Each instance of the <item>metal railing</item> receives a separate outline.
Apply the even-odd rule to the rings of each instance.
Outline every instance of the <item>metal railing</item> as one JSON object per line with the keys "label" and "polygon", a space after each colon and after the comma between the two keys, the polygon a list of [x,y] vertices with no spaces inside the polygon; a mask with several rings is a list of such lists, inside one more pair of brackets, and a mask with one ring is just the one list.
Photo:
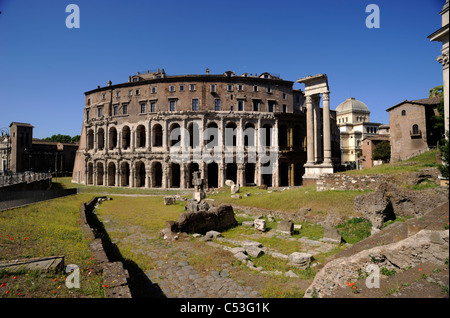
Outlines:
{"label": "metal railing", "polygon": [[45,172],[34,172],[28,171],[26,172],[21,173],[7,172],[0,172],[0,187],[2,187],[16,184],[21,183],[29,183],[37,181],[39,181],[47,179],[51,179],[52,177],[51,173]]}

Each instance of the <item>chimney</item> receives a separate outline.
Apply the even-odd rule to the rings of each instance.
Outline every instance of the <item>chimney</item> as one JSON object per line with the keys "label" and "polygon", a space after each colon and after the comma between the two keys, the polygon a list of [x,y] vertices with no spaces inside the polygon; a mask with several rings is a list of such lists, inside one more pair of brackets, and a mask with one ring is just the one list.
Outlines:
{"label": "chimney", "polygon": [[210,73],[209,68],[206,68],[206,75],[210,75],[208,74]]}
{"label": "chimney", "polygon": [[109,80],[107,83],[108,86],[111,86],[112,84],[113,83]]}

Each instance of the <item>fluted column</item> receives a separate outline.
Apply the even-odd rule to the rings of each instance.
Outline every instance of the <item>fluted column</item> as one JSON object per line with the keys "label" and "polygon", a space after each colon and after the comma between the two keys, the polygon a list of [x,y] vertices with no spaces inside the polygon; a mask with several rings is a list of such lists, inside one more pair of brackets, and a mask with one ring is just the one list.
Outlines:
{"label": "fluted column", "polygon": [[306,97],[307,119],[306,117],[307,133],[307,163],[311,164],[314,163],[314,130],[313,111],[312,96],[306,96]]}
{"label": "fluted column", "polygon": [[323,137],[324,159],[324,163],[332,163],[331,158],[332,154],[331,153],[331,139],[330,116],[330,109],[329,96],[329,92],[325,92],[327,93],[323,93]]}

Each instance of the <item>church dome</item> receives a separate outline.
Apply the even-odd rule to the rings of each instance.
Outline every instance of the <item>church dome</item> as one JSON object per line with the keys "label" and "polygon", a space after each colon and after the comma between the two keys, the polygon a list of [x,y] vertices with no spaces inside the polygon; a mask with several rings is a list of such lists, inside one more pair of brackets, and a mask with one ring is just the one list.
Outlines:
{"label": "church dome", "polygon": [[370,112],[369,109],[366,104],[352,97],[350,97],[345,101],[337,106],[336,111],[337,113],[350,112],[356,111],[359,112]]}

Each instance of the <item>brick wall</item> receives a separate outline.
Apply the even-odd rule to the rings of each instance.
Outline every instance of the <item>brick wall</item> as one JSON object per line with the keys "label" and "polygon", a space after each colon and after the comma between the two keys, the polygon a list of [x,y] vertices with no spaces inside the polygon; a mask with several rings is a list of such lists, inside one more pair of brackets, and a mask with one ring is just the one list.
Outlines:
{"label": "brick wall", "polygon": [[380,175],[355,175],[338,173],[336,174],[329,174],[321,176],[316,183],[317,191],[338,190],[375,190],[386,179]]}

